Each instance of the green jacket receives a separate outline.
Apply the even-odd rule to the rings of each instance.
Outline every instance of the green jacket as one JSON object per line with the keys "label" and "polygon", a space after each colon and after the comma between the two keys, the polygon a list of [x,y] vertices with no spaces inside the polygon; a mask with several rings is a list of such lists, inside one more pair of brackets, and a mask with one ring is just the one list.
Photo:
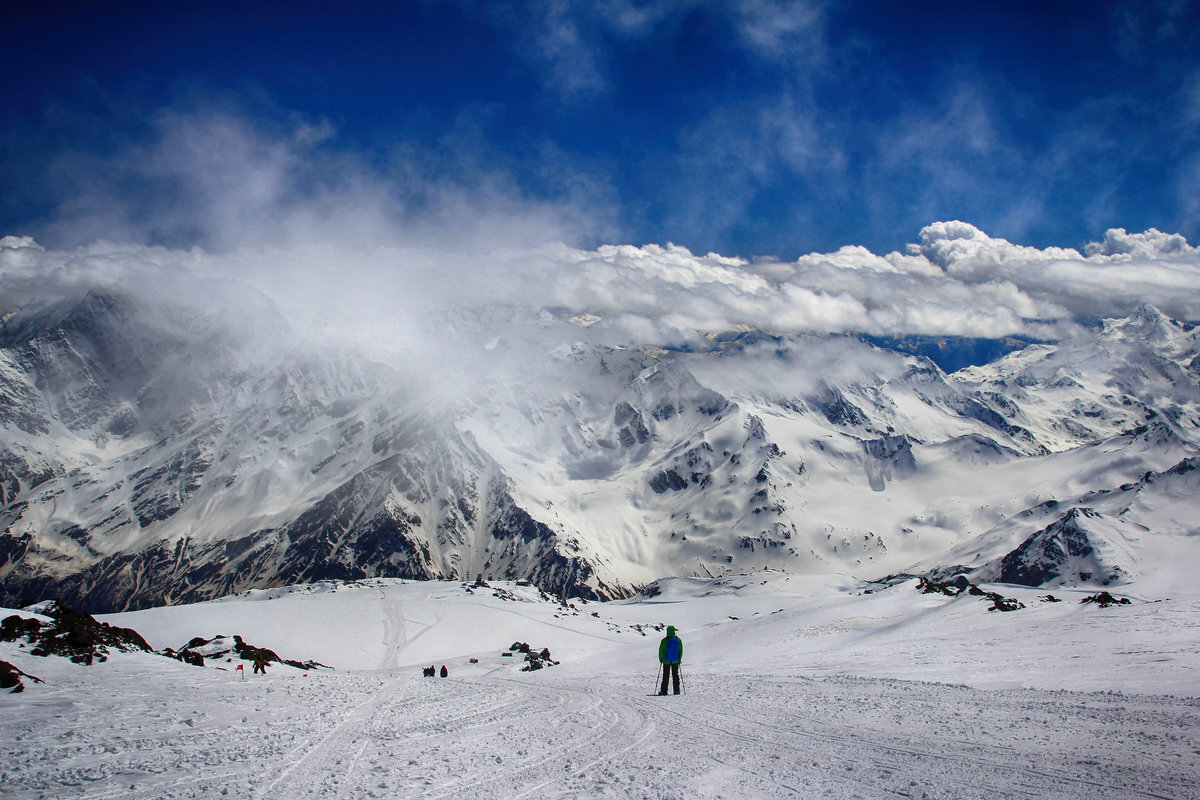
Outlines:
{"label": "green jacket", "polygon": [[675,635],[675,629],[672,625],[667,628],[667,636],[662,639],[659,649],[659,659],[662,664],[677,664],[681,663],[683,654],[683,645],[681,639]]}

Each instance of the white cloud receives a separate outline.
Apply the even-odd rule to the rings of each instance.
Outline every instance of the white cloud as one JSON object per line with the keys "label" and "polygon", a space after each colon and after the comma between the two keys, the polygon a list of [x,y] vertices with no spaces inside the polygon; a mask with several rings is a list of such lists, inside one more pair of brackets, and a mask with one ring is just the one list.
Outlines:
{"label": "white cloud", "polygon": [[945,269],[952,274],[964,277],[982,272],[986,273],[996,264],[1010,261],[1023,262],[1034,262],[1058,259],[1080,259],[1078,251],[1067,248],[1050,248],[1043,250],[1031,247],[1013,245],[1004,239],[991,237],[971,224],[959,221],[933,223],[920,231],[920,245],[909,245],[909,253],[922,255],[931,263]]}
{"label": "white cloud", "polygon": [[1060,306],[1059,316],[1120,316],[1147,302],[1177,317],[1192,320],[1200,319],[1200,249],[1188,245],[1184,236],[1152,230],[1132,235],[1121,229],[1109,229],[1103,240],[1085,246],[1086,258],[1074,249],[1053,247],[1041,249],[1013,244],[1004,239],[990,237],[967,223],[951,222],[931,224],[921,231],[921,244],[910,246],[910,252],[945,270],[946,275],[975,289],[1003,282],[1018,288],[1022,295],[1043,305]]}
{"label": "white cloud", "polygon": [[642,4],[625,0],[595,3],[581,3],[570,0],[549,0],[537,3],[508,2],[476,3],[466,0],[464,6],[483,12],[497,25],[513,36],[515,53],[524,61],[539,71],[543,85],[560,100],[571,101],[586,100],[609,91],[611,87],[606,38],[638,38],[650,35],[669,13],[676,10],[671,4],[653,3]]}
{"label": "white cloud", "polygon": [[[354,345],[399,367],[415,384],[452,392],[489,383],[501,386],[577,378],[560,356],[583,344],[709,347],[708,333],[755,329],[777,334],[948,335],[998,337],[1019,334],[1051,339],[1074,330],[1076,316],[1118,316],[1149,302],[1180,318],[1200,319],[1200,252],[1176,238],[1153,230],[1137,235],[1114,229],[1085,256],[1073,250],[1029,248],[988,236],[971,225],[952,221],[926,226],[912,252],[878,255],[856,246],[786,262],[694,254],[679,246],[605,246],[589,250],[562,244],[487,246],[477,230],[464,244],[441,230],[439,242],[423,233],[409,242],[403,229],[363,240],[362,229],[341,234],[324,228],[322,240],[276,237],[267,244],[217,252],[99,243],[72,250],[43,250],[25,237],[0,239],[0,314],[54,294],[79,293],[94,285],[117,287],[156,300],[220,310],[259,359],[304,340]],[[807,340],[801,348],[783,344],[722,359],[703,375],[714,388],[734,382],[767,391],[787,374],[795,392],[818,391],[820,379],[842,382],[870,379],[891,369],[858,344]],[[291,331],[272,324],[273,306],[293,323]],[[798,369],[779,370],[781,358]]]}
{"label": "white cloud", "polygon": [[40,251],[45,249],[29,236],[7,235],[0,238],[0,248],[12,250],[26,249],[27,248]]}
{"label": "white cloud", "polygon": [[1127,315],[1143,303],[1151,303],[1180,318],[1200,320],[1200,252],[1179,236],[1152,230],[1139,234],[1111,230],[1103,241],[1087,248],[1089,256],[1069,248],[1034,248],[991,237],[966,222],[951,221],[928,225],[908,253],[879,256],[859,247],[845,247],[832,254],[811,254],[793,262],[759,261],[695,255],[680,247],[615,247],[557,256],[569,277],[559,282],[554,303],[605,318],[591,330],[610,331],[608,315],[620,314],[625,330],[631,314],[652,321],[657,336],[671,330],[677,338],[746,326],[778,333],[815,332],[854,332],[882,335],[920,334],[995,337],[1018,334],[1052,338],[1080,317]]}
{"label": "white cloud", "polygon": [[[1152,230],[1136,235],[1115,228],[1085,256],[1071,249],[1027,247],[989,236],[967,223],[950,221],[927,226],[909,253],[880,256],[859,247],[845,247],[831,254],[811,254],[791,262],[696,255],[679,246],[604,246],[591,251],[560,244],[488,248],[480,242],[402,242],[397,230],[387,240],[338,237],[242,247],[222,253],[100,244],[77,251],[40,251],[23,240],[9,239],[0,250],[0,271],[6,292],[47,282],[150,286],[183,276],[249,283],[271,297],[309,330],[362,343],[377,354],[430,347],[430,338],[448,334],[476,343],[583,340],[618,345],[702,344],[707,333],[750,328],[781,334],[806,333],[922,334],[997,337],[1018,334],[1052,338],[1080,316],[1118,316],[1149,302],[1182,319],[1200,319],[1200,251],[1179,237]],[[567,320],[589,314],[587,327]]]}
{"label": "white cloud", "polygon": [[747,346],[732,357],[727,354],[718,359],[701,360],[691,363],[692,371],[702,384],[726,396],[737,397],[749,394],[770,398],[791,398],[819,395],[830,386],[873,386],[901,375],[907,367],[905,362],[853,338],[836,338],[826,339],[806,338],[799,341],[775,341]]}
{"label": "white cloud", "polygon": [[1185,237],[1179,234],[1167,234],[1152,228],[1141,234],[1130,234],[1122,227],[1107,230],[1103,241],[1091,243],[1085,248],[1089,256],[1113,257],[1119,260],[1151,259],[1161,256],[1181,256],[1195,260],[1200,254],[1200,248],[1189,246]]}
{"label": "white cloud", "polygon": [[778,61],[802,61],[815,62],[823,58],[824,18],[825,3],[808,0],[739,0],[732,4],[732,13],[737,23],[738,34],[750,50],[767,59]]}
{"label": "white cloud", "polygon": [[561,94],[568,97],[598,93],[609,88],[602,61],[602,51],[587,41],[577,21],[570,13],[570,4],[562,0],[553,0],[540,6],[546,13],[536,20],[532,41],[536,57],[548,64],[551,85]]}
{"label": "white cloud", "polygon": [[821,0],[647,0],[548,0],[536,3],[506,2],[481,3],[459,0],[466,8],[481,11],[514,37],[514,49],[521,58],[542,72],[542,83],[562,101],[588,100],[612,90],[612,43],[653,42],[672,36],[689,13],[704,13],[732,35],[729,43],[762,60],[792,67],[820,65],[825,58],[825,1]]}
{"label": "white cloud", "polygon": [[38,236],[59,242],[82,244],[98,240],[196,244],[215,251],[337,241],[414,244],[443,242],[450,232],[465,247],[525,247],[550,240],[572,240],[595,233],[592,220],[606,219],[605,186],[567,168],[556,169],[554,181],[542,180],[542,200],[527,197],[501,154],[492,152],[480,130],[465,113],[438,141],[423,146],[399,141],[386,152],[363,152],[339,145],[336,128],[326,120],[251,118],[235,101],[207,96],[156,112],[149,137],[105,155],[63,154],[54,167],[67,199]]}
{"label": "white cloud", "polygon": [[[248,284],[272,299],[306,331],[359,342],[380,356],[419,352],[452,362],[458,353],[487,352],[488,360],[469,369],[495,369],[514,353],[543,352],[576,340],[617,345],[698,344],[711,332],[750,328],[781,334],[836,333],[1054,337],[1080,317],[1124,315],[1148,302],[1181,319],[1200,320],[1200,250],[1175,233],[1113,229],[1084,249],[1030,247],[988,235],[973,224],[952,220],[926,225],[908,250],[880,255],[853,245],[788,261],[697,254],[675,245],[579,247],[579,230],[588,230],[589,197],[530,201],[505,171],[468,165],[449,179],[423,168],[423,150],[398,154],[392,179],[368,167],[364,158],[338,150],[332,125],[294,120],[271,128],[219,109],[215,112],[169,110],[159,117],[160,138],[121,155],[119,169],[87,164],[78,203],[63,217],[62,226],[134,244],[94,244],[79,250],[39,250],[27,239],[5,239],[0,247],[0,279],[6,300],[33,295],[39,286],[129,285],[167,293],[190,280]],[[178,230],[193,233],[201,248],[184,250],[138,244]],[[122,179],[134,177],[139,191],[122,195]],[[585,327],[567,320],[589,314],[597,321]]]}

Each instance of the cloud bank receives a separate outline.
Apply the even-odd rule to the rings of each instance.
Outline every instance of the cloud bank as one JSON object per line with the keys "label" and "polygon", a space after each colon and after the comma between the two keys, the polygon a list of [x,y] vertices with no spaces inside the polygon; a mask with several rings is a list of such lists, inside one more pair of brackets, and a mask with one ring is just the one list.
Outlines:
{"label": "cloud bank", "polygon": [[422,347],[429,331],[449,331],[482,347],[501,339],[526,338],[556,344],[570,340],[626,346],[703,345],[708,334],[753,329],[778,334],[842,334],[1061,338],[1081,319],[1125,315],[1148,303],[1184,320],[1200,320],[1200,251],[1181,237],[1153,230],[1132,234],[1116,228],[1081,252],[1067,248],[1032,248],[992,237],[968,223],[952,220],[927,225],[907,251],[879,255],[854,245],[789,261],[698,255],[675,245],[606,245],[588,249],[557,243],[485,246],[477,229],[457,243],[450,236],[440,247],[423,240],[405,244],[396,230],[384,239],[363,240],[357,227],[349,235],[244,245],[222,252],[101,243],[65,251],[45,251],[29,238],[7,237],[0,246],[0,280],[7,304],[19,304],[52,286],[162,287],[154,290],[174,294],[182,283],[250,285],[271,299],[305,330],[361,343],[380,353]]}
{"label": "cloud bank", "polygon": [[624,332],[630,342],[646,344],[674,341],[698,333],[750,328],[782,334],[798,333],[953,336],[993,338],[1017,335],[1054,340],[1068,334],[1079,319],[1125,315],[1148,303],[1180,319],[1200,320],[1200,250],[1181,237],[1152,230],[1134,235],[1117,228],[1086,248],[1086,255],[1070,248],[1032,248],[992,237],[966,222],[952,221],[927,225],[906,252],[877,255],[862,247],[848,246],[832,253],[811,254],[790,262],[695,255],[678,246],[604,246],[594,250],[562,248],[545,255],[558,279],[543,290],[548,303],[603,317],[592,327]]}
{"label": "cloud bank", "polygon": [[591,188],[567,187],[552,200],[530,196],[500,165],[458,164],[454,173],[429,167],[438,154],[418,149],[369,156],[337,145],[337,130],[327,122],[289,118],[272,126],[253,123],[229,108],[208,106],[204,111],[164,110],[155,121],[158,134],[107,160],[71,158],[78,187],[47,232],[66,232],[82,243],[45,249],[28,237],[8,237],[0,247],[0,314],[47,296],[107,286],[201,307],[228,306],[231,314],[258,314],[238,296],[266,298],[308,339],[351,342],[377,357],[421,371],[503,372],[519,362],[566,351],[577,343],[637,347],[708,347],[711,334],[740,330],[793,334],[1064,338],[1083,320],[1126,315],[1148,303],[1179,319],[1200,321],[1200,250],[1178,234],[1114,228],[1081,249],[1019,245],[962,221],[937,221],[920,229],[907,249],[879,254],[856,244],[791,260],[699,254],[673,244],[594,244],[606,212]]}

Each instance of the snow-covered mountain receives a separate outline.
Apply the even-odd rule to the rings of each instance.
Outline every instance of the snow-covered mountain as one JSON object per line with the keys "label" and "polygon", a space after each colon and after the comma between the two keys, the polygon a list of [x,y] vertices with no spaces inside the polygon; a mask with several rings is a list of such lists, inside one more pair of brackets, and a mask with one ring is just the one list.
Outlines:
{"label": "snow-covered mountain", "polygon": [[[850,337],[779,336],[753,331],[714,335],[705,349],[616,348],[571,340],[590,321],[544,309],[533,328],[555,344],[538,370],[492,370],[468,391],[433,392],[405,370],[307,341],[263,299],[247,316],[98,285],[0,308],[0,605],[19,607],[52,595],[88,611],[109,611],[212,598],[241,590],[333,578],[383,577],[528,579],[547,592],[612,599],[669,574],[707,576],[766,568],[800,572],[848,572],[871,579],[905,571],[1042,585],[1176,580],[1178,558],[1195,558],[1195,462],[1200,453],[1200,343],[1195,332],[1149,307],[1061,343],[1028,345],[985,365],[946,374],[933,361]],[[488,341],[484,352],[503,364],[508,341]],[[459,335],[472,324],[469,314],[453,326]]]}

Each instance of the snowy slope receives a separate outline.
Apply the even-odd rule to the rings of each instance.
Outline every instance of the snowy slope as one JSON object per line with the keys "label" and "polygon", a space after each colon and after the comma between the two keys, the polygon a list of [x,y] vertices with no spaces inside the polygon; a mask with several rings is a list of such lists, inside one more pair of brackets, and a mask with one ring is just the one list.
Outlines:
{"label": "snowy slope", "polygon": [[[979,598],[918,593],[913,580],[886,588],[845,577],[805,577],[775,572],[659,582],[646,597],[565,607],[530,588],[503,584],[490,591],[453,583],[377,580],[254,591],[216,601],[105,616],[107,622],[136,628],[156,647],[180,645],[196,634],[237,634],[289,657],[323,659],[337,670],[305,672],[277,665],[265,676],[244,677],[219,660],[201,668],[146,654],[119,654],[91,667],[29,655],[13,644],[0,644],[0,657],[45,680],[18,695],[0,695],[0,754],[6,798],[408,797],[963,797],[1192,797],[1200,772],[1193,754],[1200,745],[1200,653],[1196,647],[1198,595],[1146,599],[1105,609],[1080,604],[1081,591],[1058,591],[1059,603],[1040,602],[1045,590],[993,585],[1027,606],[1013,613],[989,612]],[[652,698],[659,625],[676,624],[685,642],[683,697]],[[561,665],[529,673],[500,653],[515,640],[550,649]],[[448,679],[420,677],[420,666],[448,664]]]}

